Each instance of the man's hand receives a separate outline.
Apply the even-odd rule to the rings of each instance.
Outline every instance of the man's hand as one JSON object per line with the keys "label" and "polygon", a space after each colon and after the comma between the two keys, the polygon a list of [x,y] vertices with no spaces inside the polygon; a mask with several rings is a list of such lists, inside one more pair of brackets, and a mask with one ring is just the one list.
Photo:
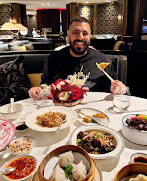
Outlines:
{"label": "man's hand", "polygon": [[35,100],[41,99],[40,98],[40,91],[43,89],[40,87],[34,87],[29,90],[29,94],[30,98],[34,99]]}
{"label": "man's hand", "polygon": [[127,89],[126,88],[126,87],[121,81],[115,80],[114,84],[113,82],[111,82],[111,86],[110,89],[112,93],[120,95],[126,94]]}

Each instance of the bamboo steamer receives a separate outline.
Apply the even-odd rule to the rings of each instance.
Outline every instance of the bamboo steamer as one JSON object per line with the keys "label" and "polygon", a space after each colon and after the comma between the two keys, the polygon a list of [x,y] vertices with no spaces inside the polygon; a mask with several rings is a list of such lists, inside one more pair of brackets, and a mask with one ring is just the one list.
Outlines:
{"label": "bamboo steamer", "polygon": [[62,146],[54,150],[48,154],[44,158],[39,166],[38,171],[38,175],[39,181],[49,181],[49,180],[45,178],[43,174],[44,172],[45,167],[48,162],[51,158],[55,157],[62,153],[69,151],[76,152],[78,152],[85,156],[88,161],[90,165],[90,170],[86,177],[85,178],[80,180],[81,181],[94,181],[95,171],[95,165],[93,160],[85,150],[77,146],[73,145],[64,145],[66,146]]}

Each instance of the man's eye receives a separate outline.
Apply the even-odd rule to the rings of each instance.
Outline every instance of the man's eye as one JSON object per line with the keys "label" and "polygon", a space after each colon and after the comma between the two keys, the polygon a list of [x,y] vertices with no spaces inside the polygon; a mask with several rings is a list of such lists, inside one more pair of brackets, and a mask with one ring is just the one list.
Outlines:
{"label": "man's eye", "polygon": [[87,32],[83,32],[83,36],[87,36],[89,34]]}
{"label": "man's eye", "polygon": [[73,34],[76,35],[80,33],[78,31],[74,31]]}

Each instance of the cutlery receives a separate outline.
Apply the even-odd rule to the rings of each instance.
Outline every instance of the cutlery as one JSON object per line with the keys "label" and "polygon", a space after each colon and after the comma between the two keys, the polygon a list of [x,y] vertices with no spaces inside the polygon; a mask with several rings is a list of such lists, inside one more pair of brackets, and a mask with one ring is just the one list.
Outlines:
{"label": "cutlery", "polygon": [[[63,123],[64,123],[68,120],[63,120],[58,127],[56,131],[58,134],[60,130]],[[43,154],[45,155],[48,151],[50,147],[50,145],[48,145],[44,151]]]}
{"label": "cutlery", "polygon": [[75,110],[78,114],[79,113],[85,116],[90,118],[95,121],[95,123],[103,125],[107,124],[106,123],[106,121],[107,120],[103,119],[96,117],[88,115],[82,112],[81,109],[77,109]]}
{"label": "cutlery", "polygon": [[14,112],[15,108],[14,102],[14,98],[11,98],[10,101],[10,109],[11,113]]}
{"label": "cutlery", "polygon": [[3,169],[1,173],[5,175],[9,174],[10,173],[15,170],[15,168],[10,166],[10,167]]}
{"label": "cutlery", "polygon": [[63,123],[64,123],[68,120],[63,120],[58,127],[56,131],[58,134],[60,130]]}
{"label": "cutlery", "polygon": [[114,83],[115,82],[113,78],[112,80],[112,77],[111,77],[100,67],[98,63],[96,63],[97,67],[102,71],[103,71],[104,74]]}
{"label": "cutlery", "polygon": [[48,145],[45,149],[43,153],[45,155],[48,151],[50,147],[50,145]]}

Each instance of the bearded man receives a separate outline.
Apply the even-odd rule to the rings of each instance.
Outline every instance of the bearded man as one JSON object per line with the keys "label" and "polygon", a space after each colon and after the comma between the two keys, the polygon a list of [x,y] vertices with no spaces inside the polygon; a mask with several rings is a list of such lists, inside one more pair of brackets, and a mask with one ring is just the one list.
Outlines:
{"label": "bearded man", "polygon": [[[85,86],[88,87],[90,91],[105,92],[110,92],[110,90],[113,94],[117,88],[117,94],[126,94],[126,87],[121,81],[115,80],[115,82],[111,82],[105,75],[103,72],[98,70],[96,65],[96,61],[98,63],[104,62],[109,63],[111,64],[106,68],[106,72],[115,79],[116,78],[114,73],[111,69],[111,65],[112,63],[110,59],[104,54],[100,52],[99,51],[89,47],[90,44],[91,30],[89,22],[86,18],[82,17],[77,17],[70,22],[69,28],[69,32],[67,36],[70,46],[64,48],[54,54],[50,56],[49,57],[47,62],[45,63],[43,72],[42,76],[42,80],[41,84],[45,83],[49,85],[55,81],[60,78],[62,79],[66,79],[68,75],[72,75],[76,72],[78,72],[82,69],[80,68],[83,67],[83,72],[86,76],[90,71],[90,75],[88,80],[87,81]],[[29,93],[31,98],[36,99],[40,98],[39,97],[39,93],[41,89],[41,87],[34,87],[30,89]]]}

